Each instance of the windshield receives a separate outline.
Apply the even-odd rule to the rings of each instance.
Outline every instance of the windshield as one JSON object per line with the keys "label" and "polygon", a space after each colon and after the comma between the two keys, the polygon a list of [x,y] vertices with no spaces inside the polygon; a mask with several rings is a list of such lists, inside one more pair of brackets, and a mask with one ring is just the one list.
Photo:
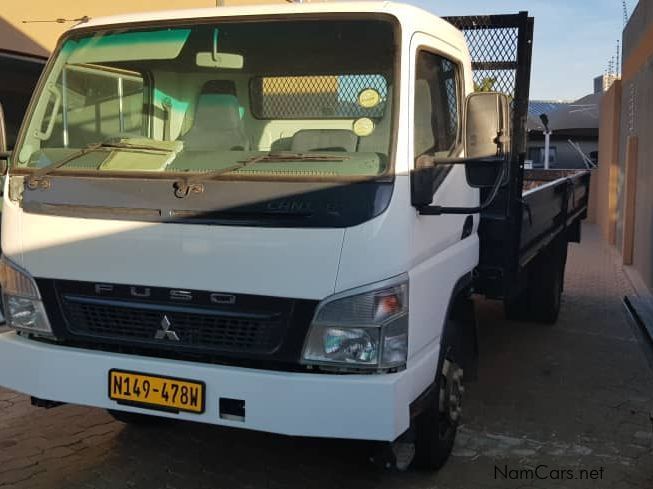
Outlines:
{"label": "windshield", "polygon": [[197,179],[204,175],[265,179],[273,176],[277,179],[375,177],[389,170],[393,112],[392,92],[395,82],[395,51],[394,24],[380,20],[313,20],[309,21],[233,22],[149,29],[126,29],[74,35],[62,44],[28,118],[25,132],[14,159],[14,169],[47,172],[91,171],[98,175],[129,171],[139,175],[182,174]]}

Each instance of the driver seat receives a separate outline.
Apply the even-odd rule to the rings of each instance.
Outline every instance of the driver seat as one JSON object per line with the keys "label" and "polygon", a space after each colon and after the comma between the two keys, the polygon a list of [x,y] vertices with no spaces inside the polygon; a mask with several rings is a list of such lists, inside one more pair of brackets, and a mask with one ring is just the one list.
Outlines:
{"label": "driver seat", "polygon": [[225,150],[241,151],[250,149],[250,142],[245,132],[243,123],[240,117],[240,106],[236,97],[232,94],[216,93],[212,90],[212,85],[208,83],[203,87],[197,103],[193,124],[184,137],[184,146],[191,150],[204,150],[208,151]]}

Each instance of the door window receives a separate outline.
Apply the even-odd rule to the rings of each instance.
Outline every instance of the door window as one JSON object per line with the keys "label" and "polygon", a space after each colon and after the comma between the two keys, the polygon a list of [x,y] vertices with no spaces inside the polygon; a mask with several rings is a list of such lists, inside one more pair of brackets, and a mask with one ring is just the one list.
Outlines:
{"label": "door window", "polygon": [[458,146],[460,129],[460,94],[459,71],[457,65],[451,61],[439,55],[426,51],[420,51],[417,56],[416,67],[414,127],[414,149],[416,158],[425,153],[438,153],[448,155]]}

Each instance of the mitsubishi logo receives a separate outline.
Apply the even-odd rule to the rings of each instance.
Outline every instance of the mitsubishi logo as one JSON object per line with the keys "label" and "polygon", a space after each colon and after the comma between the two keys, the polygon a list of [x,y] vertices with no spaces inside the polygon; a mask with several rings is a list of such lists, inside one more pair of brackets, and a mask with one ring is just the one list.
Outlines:
{"label": "mitsubishi logo", "polygon": [[165,339],[173,341],[180,341],[179,337],[175,331],[171,329],[172,324],[169,318],[165,314],[161,321],[161,329],[156,331],[155,335],[155,339],[161,340]]}

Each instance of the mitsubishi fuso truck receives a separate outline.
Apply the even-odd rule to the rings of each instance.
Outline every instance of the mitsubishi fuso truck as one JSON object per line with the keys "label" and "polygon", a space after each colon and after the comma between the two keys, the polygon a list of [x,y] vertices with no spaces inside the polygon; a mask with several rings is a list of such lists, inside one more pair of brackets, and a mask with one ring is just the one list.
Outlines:
{"label": "mitsubishi fuso truck", "polygon": [[367,1],[272,5],[173,11],[84,20],[62,36],[39,81],[13,151],[0,153],[5,180],[3,192],[1,286],[8,331],[0,335],[0,385],[29,395],[36,406],[49,407],[70,403],[107,409],[120,421],[137,424],[161,417],[296,436],[368,440],[385,464],[438,469],[449,456],[461,417],[465,379],[474,378],[478,353],[473,295],[505,302],[507,317],[553,324],[559,313],[568,241],[580,241],[580,224],[587,211],[589,173],[523,170],[533,23],[527,14],[442,18],[400,3]]}

